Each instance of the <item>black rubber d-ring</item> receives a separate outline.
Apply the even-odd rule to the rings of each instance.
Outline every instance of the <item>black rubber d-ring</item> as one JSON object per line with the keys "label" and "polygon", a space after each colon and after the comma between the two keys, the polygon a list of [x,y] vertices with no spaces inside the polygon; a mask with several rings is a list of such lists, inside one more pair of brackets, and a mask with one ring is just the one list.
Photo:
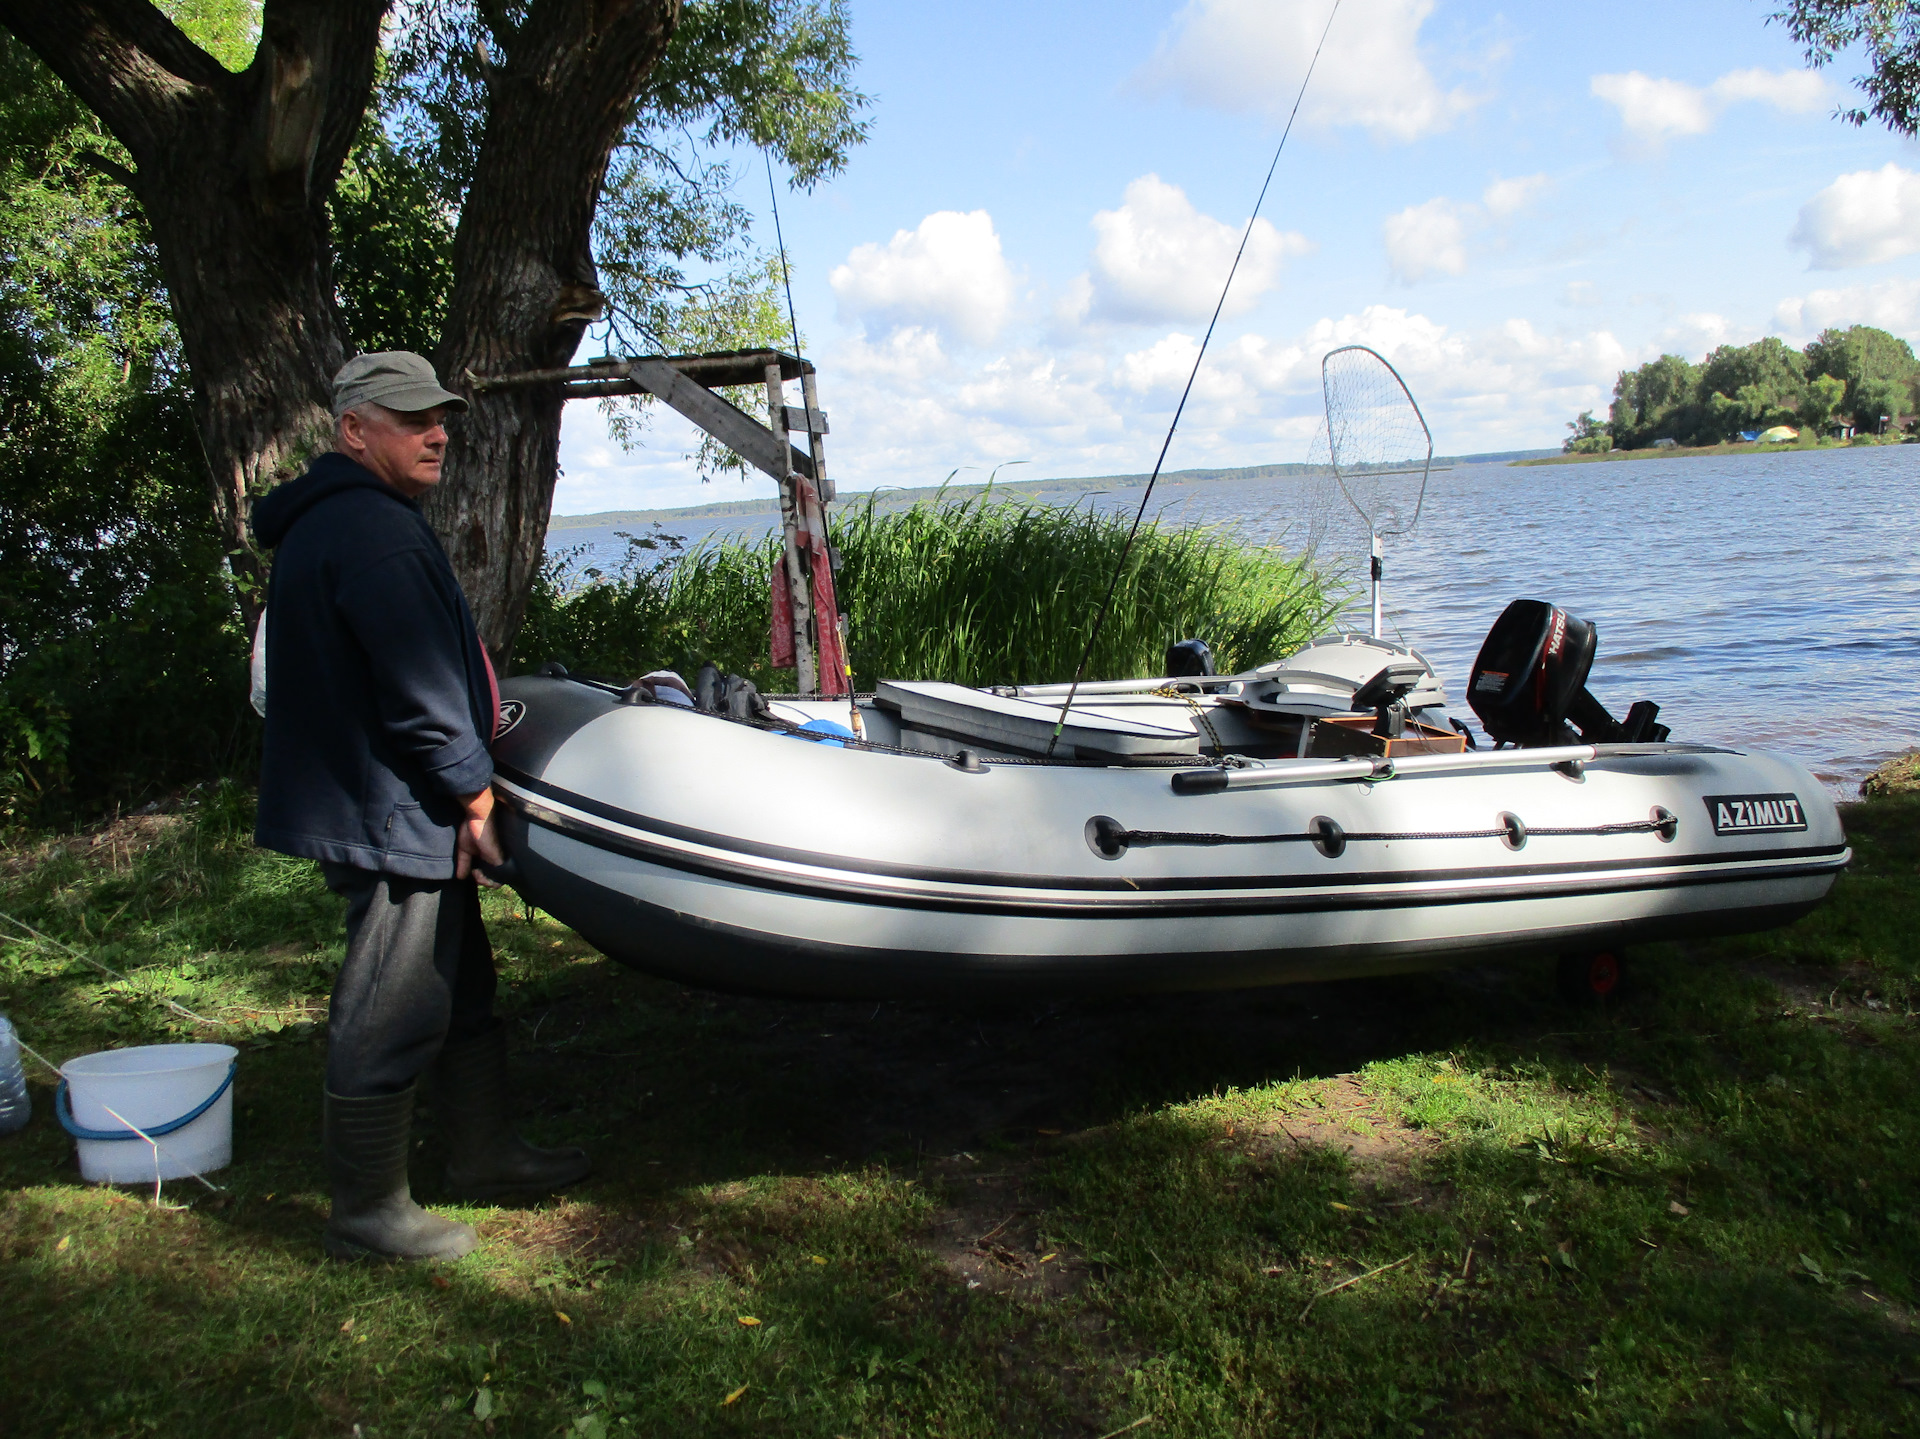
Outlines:
{"label": "black rubber d-ring", "polygon": [[1104,859],[1117,860],[1128,851],[1127,831],[1117,820],[1105,815],[1096,815],[1087,820],[1084,830],[1086,841],[1092,851]]}
{"label": "black rubber d-ring", "polygon": [[1325,858],[1339,858],[1346,848],[1345,832],[1338,822],[1327,816],[1316,816],[1308,825],[1308,832],[1314,836],[1313,845]]}
{"label": "black rubber d-ring", "polygon": [[1524,822],[1513,812],[1502,812],[1498,817],[1498,822],[1503,830],[1502,841],[1509,850],[1517,851],[1523,849],[1527,843],[1528,833]]}

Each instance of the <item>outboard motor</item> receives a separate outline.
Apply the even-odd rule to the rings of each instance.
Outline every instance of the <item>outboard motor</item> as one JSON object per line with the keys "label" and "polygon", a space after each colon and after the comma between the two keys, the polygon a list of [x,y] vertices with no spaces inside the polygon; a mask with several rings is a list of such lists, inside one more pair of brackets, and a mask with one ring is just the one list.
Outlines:
{"label": "outboard motor", "polygon": [[1166,651],[1163,674],[1168,677],[1197,677],[1212,676],[1217,673],[1214,657],[1205,642],[1198,639],[1189,638],[1177,641],[1169,645]]}
{"label": "outboard motor", "polygon": [[1510,603],[1489,632],[1476,659],[1469,683],[1468,700],[1486,730],[1498,742],[1526,746],[1547,746],[1580,742],[1664,742],[1671,731],[1656,722],[1659,706],[1648,700],[1634,703],[1624,722],[1616,721],[1585,687],[1597,649],[1596,627],[1544,601],[1522,599]]}

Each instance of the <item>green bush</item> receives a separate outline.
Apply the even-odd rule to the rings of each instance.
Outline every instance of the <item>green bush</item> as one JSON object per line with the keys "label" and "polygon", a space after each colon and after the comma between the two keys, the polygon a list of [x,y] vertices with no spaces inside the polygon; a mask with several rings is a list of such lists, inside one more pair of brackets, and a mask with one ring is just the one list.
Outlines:
{"label": "green bush", "polygon": [[[1125,545],[1129,517],[985,496],[886,511],[870,497],[835,520],[835,540],[844,560],[838,587],[850,624],[856,686],[869,689],[880,677],[941,679],[968,684],[1048,682],[1071,678],[1099,604]],[[707,540],[680,554],[670,537],[633,538],[627,563],[616,573],[574,569],[578,553],[552,559],[536,585],[517,650],[517,668],[528,669],[554,659],[581,673],[621,679],[663,666],[689,675],[708,658],[773,690],[792,687],[792,671],[773,672],[767,658],[772,567],[779,555],[779,538]],[[1144,526],[1129,555],[1087,673],[1095,679],[1158,673],[1167,643],[1191,635],[1208,641],[1223,672],[1285,655],[1321,631],[1339,599],[1307,560],[1246,543],[1229,529]]]}

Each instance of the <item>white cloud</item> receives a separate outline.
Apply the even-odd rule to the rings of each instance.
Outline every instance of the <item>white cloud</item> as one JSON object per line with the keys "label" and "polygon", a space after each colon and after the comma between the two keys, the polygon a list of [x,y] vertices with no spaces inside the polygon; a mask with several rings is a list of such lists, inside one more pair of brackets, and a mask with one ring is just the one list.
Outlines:
{"label": "white cloud", "polygon": [[[878,343],[857,336],[824,357],[829,373],[842,376],[828,400],[835,419],[836,471],[844,487],[935,483],[959,465],[972,477],[1009,460],[1032,460],[1014,475],[1129,473],[1149,468],[1171,411],[1193,367],[1198,329],[1184,326],[1111,354],[1111,332],[1089,331],[1045,351],[1019,348],[967,362],[899,332]],[[1320,359],[1333,347],[1355,343],[1372,345],[1400,369],[1429,417],[1441,453],[1459,453],[1557,443],[1566,419],[1584,408],[1602,408],[1619,370],[1659,352],[1630,353],[1606,330],[1555,332],[1518,318],[1480,330],[1455,330],[1415,310],[1374,304],[1356,313],[1324,318],[1290,335],[1243,334],[1214,344],[1200,371],[1170,466],[1238,465],[1303,459],[1320,412]]]}
{"label": "white cloud", "polygon": [[1535,174],[1530,176],[1497,179],[1487,187],[1482,198],[1482,203],[1488,214],[1496,220],[1507,220],[1527,207],[1551,185],[1546,174]]}
{"label": "white cloud", "polygon": [[1845,269],[1877,263],[1920,251],[1920,175],[1891,162],[1876,171],[1859,171],[1841,176],[1803,205],[1788,243],[1808,251],[1812,269]]}
{"label": "white cloud", "polygon": [[1788,113],[1805,113],[1823,107],[1829,94],[1825,79],[1813,71],[1768,71],[1755,68],[1730,72],[1702,88],[1671,79],[1651,77],[1640,71],[1592,76],[1590,93],[1618,109],[1624,129],[1643,149],[1656,149],[1670,138],[1704,134],[1711,130],[1724,109],[1737,102],[1763,103]]}
{"label": "white cloud", "polygon": [[1383,236],[1392,273],[1401,283],[1412,285],[1432,274],[1460,275],[1466,270],[1466,231],[1471,208],[1441,197],[1389,216],[1383,226]]}
{"label": "white cloud", "polygon": [[1811,70],[1773,72],[1753,68],[1728,73],[1713,82],[1710,90],[1715,99],[1723,103],[1750,101],[1768,104],[1787,113],[1811,113],[1822,109],[1829,101],[1829,88],[1823,76]]}
{"label": "white cloud", "polygon": [[1865,324],[1881,327],[1909,339],[1920,338],[1920,279],[1891,279],[1868,285],[1816,290],[1804,296],[1783,299],[1775,309],[1776,327],[1804,342],[1826,328]]}
{"label": "white cloud", "polygon": [[[1197,211],[1183,191],[1149,173],[1128,184],[1120,208],[1095,214],[1092,223],[1097,235],[1090,284],[1077,285],[1069,302],[1094,318],[1147,323],[1174,320],[1200,320],[1211,316],[1243,231]],[[1229,316],[1245,313],[1278,282],[1283,260],[1313,248],[1301,234],[1279,231],[1265,220],[1256,220],[1224,311]]]}
{"label": "white cloud", "polygon": [[1703,134],[1711,129],[1715,116],[1706,91],[1680,82],[1650,77],[1637,71],[1624,74],[1595,75],[1590,82],[1591,94],[1619,109],[1624,127],[1641,141],[1657,142],[1670,136]]}
{"label": "white cloud", "polygon": [[1747,326],[1736,326],[1727,317],[1711,312],[1695,312],[1682,315],[1658,335],[1652,348],[1655,354],[1677,353],[1690,359],[1697,355],[1703,355],[1723,344],[1744,344],[1758,337],[1758,332]]}
{"label": "white cloud", "polygon": [[1012,306],[1015,285],[988,211],[941,211],[926,216],[915,230],[898,230],[886,246],[871,242],[856,247],[828,277],[843,317],[883,326],[934,325],[975,344],[989,343],[999,332]]}
{"label": "white cloud", "polygon": [[1383,239],[1392,275],[1402,284],[1412,285],[1433,274],[1460,275],[1468,268],[1467,242],[1471,233],[1493,223],[1511,220],[1551,184],[1546,174],[1495,180],[1484,191],[1480,205],[1439,197],[1389,216],[1383,224]]}
{"label": "white cloud", "polygon": [[[1188,0],[1155,54],[1135,78],[1150,93],[1173,93],[1190,104],[1285,121],[1327,21],[1328,7],[1320,0]],[[1358,126],[1385,140],[1408,141],[1446,128],[1479,101],[1463,89],[1443,90],[1419,52],[1419,31],[1433,9],[1433,0],[1346,0],[1332,25],[1301,109],[1304,120],[1323,127]]]}

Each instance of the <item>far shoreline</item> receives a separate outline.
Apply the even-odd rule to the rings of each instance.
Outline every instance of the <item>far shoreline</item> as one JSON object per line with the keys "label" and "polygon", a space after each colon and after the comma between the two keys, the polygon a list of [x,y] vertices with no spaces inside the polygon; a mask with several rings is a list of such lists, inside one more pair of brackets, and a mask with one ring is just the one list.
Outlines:
{"label": "far shoreline", "polygon": [[1757,442],[1724,443],[1705,447],[1670,446],[1612,450],[1599,453],[1569,453],[1509,462],[1514,467],[1518,467],[1640,460],[1657,458],[1798,453],[1898,446],[1920,440],[1871,437],[1862,437],[1849,441],[1817,441],[1810,443],[1761,444]]}

